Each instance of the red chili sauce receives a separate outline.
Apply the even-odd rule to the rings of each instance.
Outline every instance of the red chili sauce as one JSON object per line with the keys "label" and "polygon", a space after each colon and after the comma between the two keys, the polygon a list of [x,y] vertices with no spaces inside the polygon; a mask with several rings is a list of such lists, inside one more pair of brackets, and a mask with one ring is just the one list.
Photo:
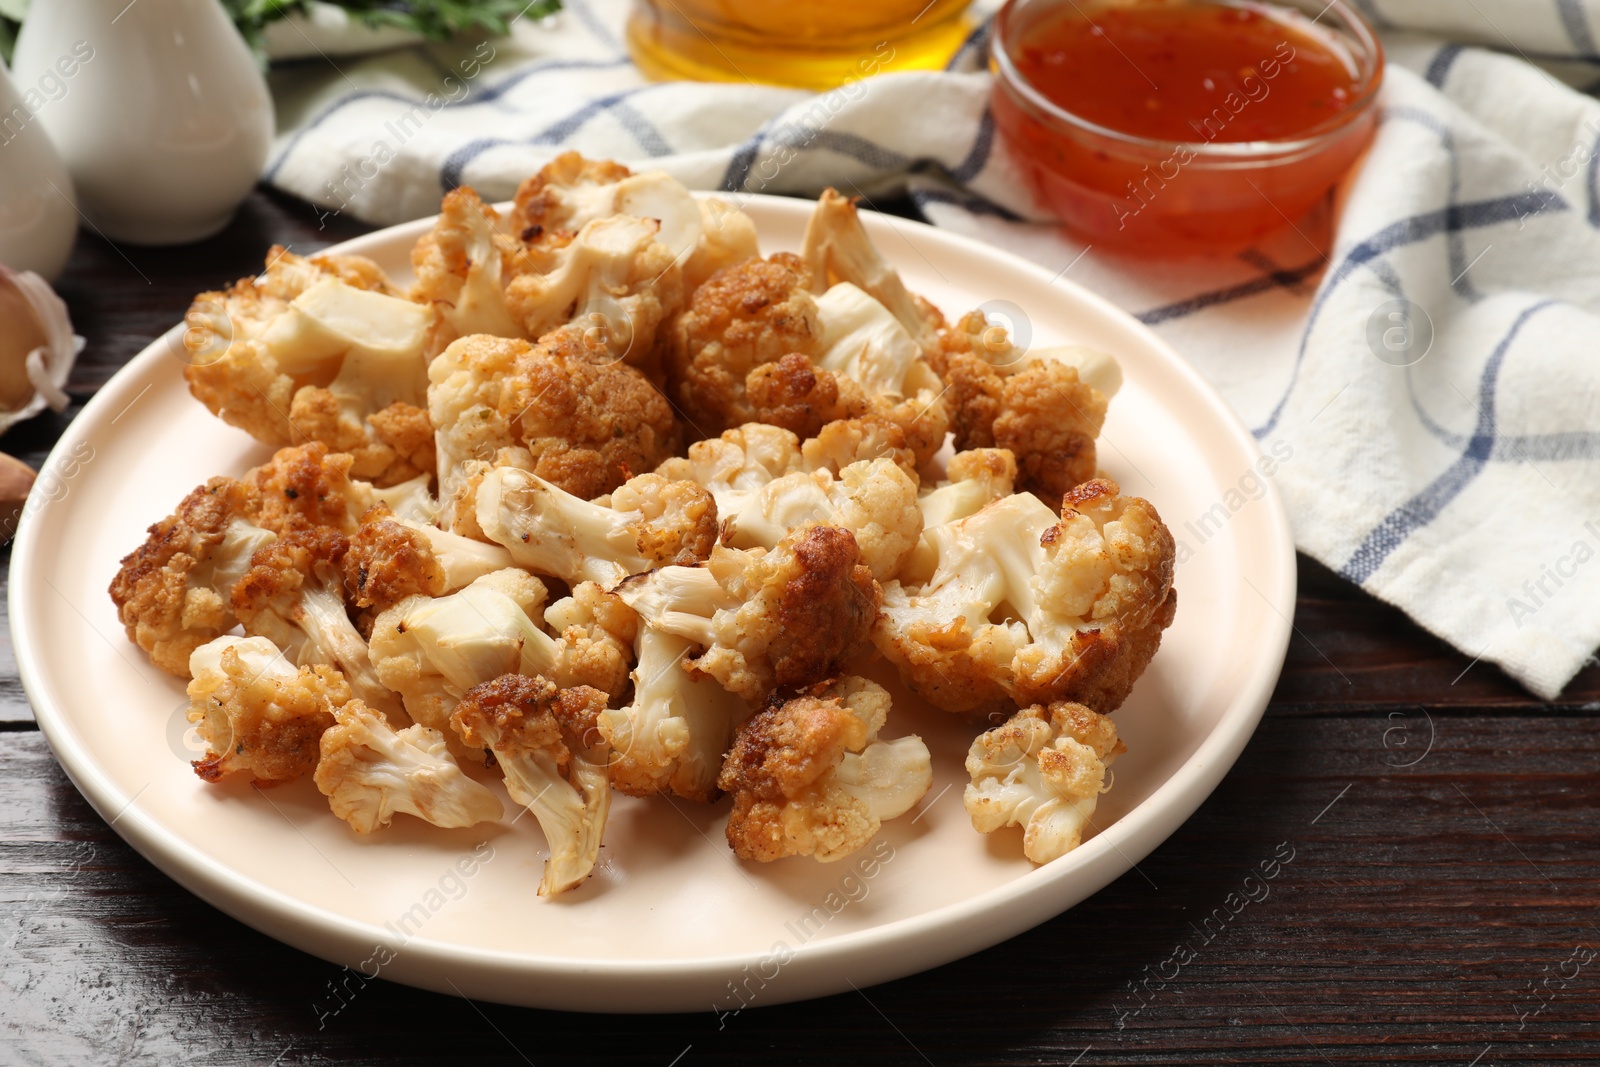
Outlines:
{"label": "red chili sauce", "polygon": [[[1084,236],[1121,247],[1182,251],[1246,243],[1308,211],[1345,172],[1369,142],[1376,116],[1369,104],[1382,70],[1378,55],[1363,69],[1344,41],[1308,20],[1263,4],[1151,1],[1120,4],[1070,2],[1018,4],[1023,12],[1001,31],[1014,74],[1001,68],[994,99],[996,119],[1045,202]],[[1073,118],[1054,114],[1017,88],[1017,80]]]}

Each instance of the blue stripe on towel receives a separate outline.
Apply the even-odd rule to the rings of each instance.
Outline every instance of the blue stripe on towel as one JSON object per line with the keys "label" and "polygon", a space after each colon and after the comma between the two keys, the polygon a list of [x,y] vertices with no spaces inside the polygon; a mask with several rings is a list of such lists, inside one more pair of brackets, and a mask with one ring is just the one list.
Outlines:
{"label": "blue stripe on towel", "polygon": [[1508,351],[1526,323],[1541,310],[1555,305],[1556,301],[1546,300],[1530,306],[1520,313],[1487,362],[1480,381],[1477,424],[1460,457],[1445,471],[1417,495],[1393,511],[1371,531],[1340,572],[1342,576],[1358,584],[1364,584],[1411,533],[1430,522],[1478,476],[1496,452],[1495,395],[1498,377]]}

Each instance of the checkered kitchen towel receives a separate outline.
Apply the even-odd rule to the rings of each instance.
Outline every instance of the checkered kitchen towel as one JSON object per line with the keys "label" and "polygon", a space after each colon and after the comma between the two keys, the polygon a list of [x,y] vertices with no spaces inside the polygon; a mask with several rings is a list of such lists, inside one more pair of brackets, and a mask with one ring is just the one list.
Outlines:
{"label": "checkered kitchen towel", "polygon": [[1163,335],[1205,373],[1282,463],[1274,476],[1288,503],[1299,548],[1410,615],[1469,655],[1497,663],[1538,695],[1552,700],[1600,642],[1600,106],[1587,92],[1600,84],[1600,0],[1355,0],[1384,32],[1391,62],[1378,138],[1367,162],[1319,217],[1301,224],[1333,233],[1329,258],[1295,231],[1232,258],[1135,265],[1083,248],[1039,218],[994,146],[981,30],[944,73],[890,75],[826,95],[750,85],[649,84],[630,66],[620,39],[628,0],[570,0],[556,20],[518,26],[511,40],[417,48],[366,59],[315,60],[274,73],[282,132],[266,179],[331,209],[385,224],[433,213],[442,189],[469,183],[490,199],[509,198],[520,180],[564,148],[666,169],[695,188],[814,194],[827,184],[869,196],[907,189],[931,221],[1008,248],[1108,295]]}

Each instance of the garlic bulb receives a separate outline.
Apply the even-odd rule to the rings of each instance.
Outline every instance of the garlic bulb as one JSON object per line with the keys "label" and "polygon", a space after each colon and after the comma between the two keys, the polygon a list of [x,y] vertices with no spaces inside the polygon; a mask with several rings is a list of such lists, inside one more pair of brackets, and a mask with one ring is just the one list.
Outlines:
{"label": "garlic bulb", "polygon": [[65,304],[42,278],[30,271],[15,272],[0,264],[0,431],[39,413],[47,405],[60,412],[70,401],[63,390],[75,359],[85,345],[84,338],[74,335]]}

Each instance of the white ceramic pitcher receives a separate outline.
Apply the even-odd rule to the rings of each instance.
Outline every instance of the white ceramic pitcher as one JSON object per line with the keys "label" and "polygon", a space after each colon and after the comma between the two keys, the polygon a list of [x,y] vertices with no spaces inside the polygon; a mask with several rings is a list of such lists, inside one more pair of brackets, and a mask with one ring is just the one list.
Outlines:
{"label": "white ceramic pitcher", "polygon": [[252,188],[267,158],[274,125],[271,98],[249,50],[216,0],[34,0],[19,35],[13,64],[14,78],[21,88],[44,85],[48,90],[35,118],[48,132],[76,183],[79,203],[88,219],[109,239],[139,244],[177,244],[200,240],[224,228]]}
{"label": "white ceramic pitcher", "polygon": [[60,273],[73,247],[78,226],[73,183],[44,130],[29,107],[29,102],[9,79],[4,64],[0,62],[0,262],[18,271],[30,270],[53,282]]}

